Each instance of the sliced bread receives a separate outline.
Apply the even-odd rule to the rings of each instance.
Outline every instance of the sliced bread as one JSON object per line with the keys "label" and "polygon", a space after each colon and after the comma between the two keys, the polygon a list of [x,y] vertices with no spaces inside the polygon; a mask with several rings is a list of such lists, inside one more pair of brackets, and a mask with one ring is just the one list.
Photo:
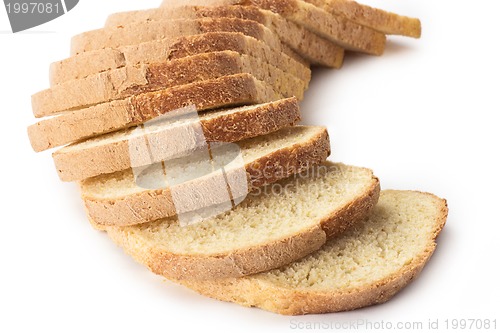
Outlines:
{"label": "sliced bread", "polygon": [[[376,55],[380,55],[384,52],[386,38],[384,34],[351,21],[343,16],[337,15],[333,15],[321,8],[300,0],[210,0],[202,2],[205,5],[220,6],[225,5],[253,5],[263,9],[270,10],[297,24],[302,26],[348,50],[362,52]],[[163,4],[168,7],[174,6],[169,4],[170,0],[164,0]],[[174,1],[175,6],[185,3],[185,1]],[[198,4],[200,1],[194,1],[193,5]]]}
{"label": "sliced bread", "polygon": [[58,112],[83,108],[147,92],[157,91],[175,86],[213,79],[225,76],[243,73],[250,73],[257,79],[265,82],[272,86],[277,93],[287,98],[296,97],[301,100],[307,87],[307,83],[261,60],[232,51],[223,51],[219,52],[204,53],[170,61],[148,65],[130,66],[93,75],[83,79],[70,81],[32,95],[32,105],[33,111],[37,116],[46,115]]}
{"label": "sliced bread", "polygon": [[[321,127],[311,127],[297,126],[280,130],[267,135],[237,142],[242,159],[242,164],[237,166],[244,168],[246,175],[245,184],[247,192],[274,182],[322,163],[330,153],[330,145],[327,130]],[[96,225],[107,226],[111,225],[120,226],[131,225],[148,222],[176,215],[179,211],[172,198],[172,193],[176,188],[171,186],[151,189],[141,187],[137,183],[136,172],[128,170],[123,172],[92,178],[81,182],[82,196],[86,206],[89,218]],[[181,184],[177,186],[177,192],[180,186],[197,186],[194,191],[199,194],[205,190],[211,191],[206,197],[213,201],[215,188],[205,188],[201,185],[213,178],[218,176],[215,172],[205,177]],[[196,165],[190,157],[167,162],[168,167],[187,175]],[[223,156],[229,154],[222,152],[217,160],[228,160]],[[199,201],[203,201],[204,195],[197,195]],[[185,209],[190,212],[195,209]]]}
{"label": "sliced bread", "polygon": [[240,74],[179,86],[159,91],[141,94],[75,111],[65,113],[39,122],[27,128],[32,147],[36,151],[41,151],[98,135],[108,133],[140,124],[172,111],[192,105],[199,111],[235,106],[264,103],[281,99],[283,98],[276,94],[272,88],[265,83],[255,79],[251,74]]}
{"label": "sliced bread", "polygon": [[352,0],[305,0],[305,1],[323,9],[332,14],[341,15],[352,21],[385,34],[392,35],[399,35],[417,38],[421,37],[421,24],[419,19],[403,16],[368,6],[360,4]]}
{"label": "sliced bread", "polygon": [[305,63],[305,61],[296,53],[281,43],[280,39],[270,30],[258,22],[234,18],[217,18],[215,19],[208,18],[204,19],[189,20],[181,19],[143,22],[111,28],[99,29],[87,32],[74,36],[71,41],[71,54],[73,55],[88,51],[106,48],[115,48],[127,45],[133,45],[155,40],[177,37],[194,35],[211,32],[240,32],[246,35],[253,37],[266,43],[269,47],[277,52],[286,54],[298,61]]}
{"label": "sliced bread", "polygon": [[136,226],[107,228],[108,235],[128,253],[155,273],[171,279],[186,280],[198,280],[222,278],[239,277],[280,267],[299,259],[317,250],[330,239],[367,216],[378,200],[379,183],[370,170],[331,163],[327,163],[303,173],[263,188],[258,195],[248,197],[237,207],[218,216],[193,225],[182,227],[174,217]]}
{"label": "sliced bread", "polygon": [[341,16],[331,14],[318,7],[306,2],[299,0],[242,0],[269,10],[271,10],[279,14],[336,43],[347,50],[356,51],[376,55],[381,55],[385,48],[386,36],[381,33],[350,21]]}
{"label": "sliced bread", "polygon": [[197,54],[229,50],[248,55],[266,62],[287,72],[308,83],[312,77],[309,67],[297,61],[283,53],[276,52],[262,41],[238,32],[213,32],[202,34],[156,40],[134,45],[121,46],[115,49],[109,48],[86,52],[71,57],[51,64],[50,69],[50,81],[53,86],[72,80],[81,79],[90,75],[127,66],[135,66],[141,64],[149,64],[160,63]]}
{"label": "sliced bread", "polygon": [[[198,149],[206,146],[206,142],[232,142],[267,134],[288,126],[295,125],[300,119],[299,107],[296,98],[291,98],[269,103],[224,110],[217,110],[190,117],[173,117],[153,126],[128,129],[93,138],[86,141],[67,146],[53,153],[53,159],[61,180],[66,181],[75,181],[124,170],[133,167],[141,166],[186,155]],[[155,142],[155,152],[154,156],[147,155],[142,158],[135,156],[133,165],[130,156],[131,145],[144,140],[149,141],[149,149]]]}
{"label": "sliced bread", "polygon": [[226,6],[214,7],[188,6],[172,7],[172,2],[168,1],[163,8],[138,11],[123,12],[114,14],[109,16],[106,22],[106,27],[112,27],[149,21],[158,21],[175,17],[187,19],[231,17],[255,21],[260,23],[276,33],[282,41],[312,64],[329,66],[335,68],[340,68],[343,62],[344,50],[336,44],[313,33],[301,26],[285,19],[279,15],[270,11],[261,9],[254,6]]}
{"label": "sliced bread", "polygon": [[91,75],[127,66],[134,66],[143,63],[165,62],[165,56],[162,51],[160,54],[154,54],[158,56],[151,62],[148,61],[133,63],[128,62],[123,51],[118,48],[107,48],[102,50],[91,51],[72,56],[68,58],[51,63],[49,69],[49,81],[51,87],[64,83],[68,81],[83,79]]}
{"label": "sliced bread", "polygon": [[237,303],[287,315],[295,315],[344,311],[386,302],[418,276],[436,248],[436,239],[445,224],[447,216],[447,202],[430,194],[407,191],[382,191],[378,204],[365,222],[356,224],[353,228],[326,243],[320,250],[300,260],[275,270],[242,278],[207,281],[180,281],[180,283],[204,295],[218,299]]}

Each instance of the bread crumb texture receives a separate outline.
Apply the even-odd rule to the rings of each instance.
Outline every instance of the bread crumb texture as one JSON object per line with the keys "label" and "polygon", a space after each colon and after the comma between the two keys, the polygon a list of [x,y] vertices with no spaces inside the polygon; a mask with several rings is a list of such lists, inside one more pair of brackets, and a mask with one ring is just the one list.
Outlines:
{"label": "bread crumb texture", "polygon": [[264,187],[259,195],[249,197],[234,209],[198,224],[181,227],[175,218],[169,218],[154,222],[135,226],[119,228],[119,232],[128,234],[127,239],[137,239],[141,245],[148,244],[156,249],[171,253],[195,255],[205,255],[223,253],[280,240],[304,232],[317,225],[325,216],[329,216],[338,207],[343,207],[366,193],[373,184],[373,175],[370,170],[337,164],[328,163],[308,171],[308,175],[297,175],[275,184]]}
{"label": "bread crumb texture", "polygon": [[364,223],[360,223],[343,235],[335,239],[330,240],[322,249],[302,260],[282,268],[263,274],[261,277],[274,284],[289,288],[320,290],[342,290],[350,288],[357,288],[375,281],[383,279],[392,273],[412,264],[414,260],[427,251],[429,243],[433,243],[437,228],[441,228],[441,224],[436,225],[436,217],[440,215],[443,203],[434,196],[418,194],[411,192],[384,191],[377,206],[369,219]]}
{"label": "bread crumb texture", "polygon": [[218,299],[255,307],[282,314],[291,315],[345,311],[386,302],[415,278],[420,272],[431,256],[436,246],[436,238],[445,224],[448,211],[446,201],[431,194],[411,191],[382,191],[377,205],[368,218],[337,237],[329,240],[321,249],[295,262],[273,270],[237,279],[223,279],[208,281],[178,281],[182,284],[202,294]]}

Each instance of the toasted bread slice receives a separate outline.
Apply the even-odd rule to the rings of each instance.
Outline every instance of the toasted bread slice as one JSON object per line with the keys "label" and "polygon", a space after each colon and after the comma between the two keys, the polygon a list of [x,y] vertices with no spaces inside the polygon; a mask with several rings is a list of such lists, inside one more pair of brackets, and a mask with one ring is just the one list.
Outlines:
{"label": "toasted bread slice", "polygon": [[98,104],[129,97],[138,94],[155,91],[196,82],[214,79],[225,76],[246,73],[252,74],[255,78],[271,85],[277,93],[287,98],[296,97],[301,101],[307,88],[307,83],[265,62],[247,55],[242,55],[233,51],[223,51],[219,52],[204,53],[161,63],[121,68],[93,75],[83,79],[70,81],[32,95],[32,106],[34,114],[38,117],[64,111],[84,108]]}
{"label": "toasted bread slice", "polygon": [[199,280],[245,276],[283,266],[301,258],[317,250],[330,239],[366,217],[378,200],[379,183],[370,170],[331,163],[327,163],[303,173],[263,188],[259,195],[249,196],[242,203],[232,210],[197,224],[181,227],[175,217],[137,226],[107,228],[108,235],[138,261],[146,265],[155,273],[172,279],[187,280]]}
{"label": "toasted bread slice", "polygon": [[344,311],[386,302],[417,277],[436,249],[436,240],[446,221],[448,211],[446,201],[430,194],[407,191],[382,191],[378,204],[365,222],[356,224],[353,228],[330,240],[318,251],[300,260],[275,270],[242,278],[207,281],[181,281],[180,283],[204,295],[218,299],[237,303],[287,315],[295,315]]}
{"label": "toasted bread slice", "polygon": [[158,21],[173,18],[195,19],[202,18],[214,18],[229,17],[245,19],[255,21],[260,23],[276,33],[282,41],[312,64],[318,65],[322,65],[335,68],[340,68],[343,62],[344,50],[336,44],[313,33],[301,26],[285,19],[279,15],[270,11],[261,9],[254,6],[219,6],[215,7],[189,6],[171,7],[173,3],[167,2],[164,7],[147,10],[124,12],[113,14],[109,16],[106,22],[106,27],[113,27],[149,21]]}
{"label": "toasted bread slice", "polygon": [[[214,201],[225,196],[214,197],[215,188],[205,188],[203,184],[218,177],[219,173],[212,173],[205,177],[170,187],[147,189],[138,185],[137,172],[128,170],[123,172],[92,178],[81,182],[82,196],[86,206],[89,218],[95,226],[121,226],[138,224],[176,215],[180,208],[175,205],[172,196],[172,192],[182,190],[182,187],[189,189],[196,185],[194,192],[200,202],[205,198],[209,199],[209,204],[222,204]],[[247,192],[272,183],[324,162],[330,153],[330,146],[328,134],[325,128],[297,126],[280,130],[267,135],[240,141],[238,145],[243,162],[237,166],[243,169],[247,176],[245,182]],[[181,173],[200,172],[201,167],[198,159],[191,156],[167,162],[168,167]],[[222,152],[217,160],[228,161],[224,156],[232,153]],[[199,202],[188,208],[184,211],[194,211]],[[200,194],[204,189],[210,192],[205,195]],[[202,203],[202,207],[209,206]],[[231,173],[226,170],[226,175]]]}
{"label": "toasted bread slice", "polygon": [[[186,119],[181,116],[172,118],[145,128],[132,128],[101,136],[67,146],[53,153],[54,163],[62,181],[75,181],[128,169],[134,166],[141,166],[187,155],[198,149],[205,147],[207,142],[233,142],[271,133],[285,127],[295,125],[300,119],[299,107],[296,98],[291,98],[269,103],[223,110],[217,110],[200,114]],[[149,140],[149,150],[155,144],[155,156],[135,156],[132,162],[130,155],[130,149],[144,140]]]}
{"label": "toasted bread slice", "polygon": [[199,111],[235,106],[264,103],[282,99],[272,88],[265,83],[255,79],[251,74],[239,74],[206,81],[198,82],[149,93],[132,96],[122,100],[117,100],[83,109],[65,113],[39,122],[27,128],[32,147],[36,151],[41,151],[99,135],[138,125],[177,109],[192,105]]}

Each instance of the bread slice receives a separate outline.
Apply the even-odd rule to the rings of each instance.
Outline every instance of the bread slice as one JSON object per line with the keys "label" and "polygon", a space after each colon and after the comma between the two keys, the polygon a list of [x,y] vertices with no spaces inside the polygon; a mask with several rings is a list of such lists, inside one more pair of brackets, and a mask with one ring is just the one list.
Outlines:
{"label": "bread slice", "polygon": [[323,9],[331,14],[343,16],[352,21],[385,34],[392,35],[399,35],[417,38],[421,37],[421,24],[419,19],[403,16],[368,6],[360,4],[352,0],[305,0],[305,1]]}
{"label": "bread slice", "polygon": [[106,27],[113,27],[149,21],[159,21],[173,17],[187,19],[231,17],[250,20],[258,22],[275,32],[283,42],[311,63],[317,65],[322,65],[335,68],[340,68],[343,62],[344,50],[337,45],[313,33],[301,26],[293,22],[287,20],[277,14],[267,10],[263,10],[254,6],[226,6],[214,7],[192,6],[171,7],[173,2],[169,1],[164,3],[164,7],[147,10],[134,11],[117,13],[109,16],[106,22]]}
{"label": "bread slice", "polygon": [[[168,187],[148,189],[138,186],[134,171],[128,170],[123,172],[87,179],[81,183],[82,195],[90,220],[96,225],[107,226],[111,225],[120,226],[131,225],[148,222],[176,215],[180,208],[174,204],[171,192],[178,193],[180,186],[186,188],[197,186],[193,193],[199,193],[205,190],[211,191],[206,196],[198,195],[196,197],[207,197],[210,202],[204,205],[201,198],[198,203],[203,207],[215,204],[214,188],[203,188],[202,184],[217,177],[217,172],[195,180],[178,185],[177,188]],[[245,184],[247,192],[274,182],[322,163],[330,153],[330,146],[328,134],[325,128],[296,126],[280,130],[264,136],[253,138],[238,142],[239,147],[243,162],[237,166],[243,168],[246,174]],[[172,170],[179,170],[183,174],[200,171],[199,163],[195,164],[196,158],[189,157],[167,162]],[[227,160],[222,157],[228,153],[223,152],[217,160]],[[189,206],[185,211],[194,211]],[[231,173],[226,170],[226,174]]]}
{"label": "bread slice", "polygon": [[[201,2],[205,5],[219,6],[224,5],[252,5],[257,6],[263,9],[270,10],[281,15],[285,18],[300,25],[348,50],[362,52],[376,55],[380,55],[384,52],[386,38],[384,34],[348,20],[344,16],[332,15],[321,8],[300,0],[208,0]],[[186,2],[184,1],[174,1],[175,7]],[[169,0],[164,0],[163,4],[166,6],[174,6],[168,4]],[[188,3],[195,5],[200,2],[195,0]]]}
{"label": "bread slice", "polygon": [[350,21],[341,16],[331,14],[315,6],[300,0],[250,0],[250,3],[257,5],[263,8],[271,10],[281,15],[334,42],[340,46],[348,50],[361,52],[374,55],[381,55],[385,48],[386,36],[383,34]]}
{"label": "bread slice", "polygon": [[35,151],[41,151],[95,136],[138,125],[172,111],[188,106],[193,105],[198,111],[243,105],[259,104],[282,99],[282,96],[277,95],[271,87],[249,74],[239,74],[175,87],[155,92],[141,94],[124,99],[101,104],[84,109],[68,112],[39,122],[29,127],[28,132],[32,146]]}
{"label": "bread slice", "polygon": [[237,279],[227,279],[216,281],[181,281],[180,283],[204,295],[218,299],[237,303],[287,315],[295,315],[344,311],[386,302],[418,276],[436,248],[436,239],[445,224],[447,216],[447,202],[430,194],[406,191],[382,191],[379,202],[366,222],[357,224],[345,233],[329,241],[317,252],[284,267],[267,272]]}
{"label": "bread slice", "polygon": [[[270,133],[285,127],[295,125],[300,119],[298,102],[295,98],[291,98],[269,103],[224,110],[217,110],[199,115],[184,117],[184,114],[144,128],[132,128],[101,136],[67,146],[53,153],[53,159],[61,180],[66,181],[75,181],[124,170],[130,168],[155,163],[189,154],[198,149],[205,147],[207,142],[233,142]],[[149,150],[155,144],[155,156],[134,156],[133,165],[130,156],[130,150],[134,144],[143,143],[146,139],[149,143]]]}
{"label": "bread slice", "polygon": [[238,32],[215,32],[203,34],[156,40],[134,45],[122,46],[115,49],[109,48],[86,52],[74,56],[51,64],[50,69],[50,81],[53,86],[72,80],[81,79],[94,74],[128,66],[136,66],[140,64],[155,64],[198,54],[228,50],[248,55],[266,62],[287,72],[307,83],[311,80],[311,72],[309,67],[295,60],[283,53],[279,53],[272,49],[262,41]]}
{"label": "bread slice", "polygon": [[148,61],[133,63],[128,62],[123,51],[119,49],[107,48],[101,50],[91,51],[80,54],[51,63],[49,69],[49,81],[51,87],[64,83],[68,81],[83,79],[91,75],[128,66],[134,66],[143,63],[165,62],[165,54],[161,53],[162,54],[152,53],[157,56],[153,61],[149,62]]}
{"label": "bread slice", "polygon": [[249,196],[242,203],[232,210],[198,224],[181,227],[175,217],[137,226],[107,228],[108,235],[128,253],[155,273],[171,279],[186,280],[199,280],[245,276],[279,267],[299,259],[317,250],[329,239],[335,236],[367,216],[378,199],[379,183],[370,170],[331,163],[327,163],[303,173],[263,188],[259,195]]}
{"label": "bread slice", "polygon": [[144,22],[111,28],[99,29],[80,34],[73,37],[71,43],[71,55],[78,54],[84,52],[106,48],[115,48],[127,45],[133,45],[155,40],[177,37],[194,35],[211,32],[239,32],[263,41],[272,49],[280,53],[284,53],[298,61],[305,63],[303,59],[293,51],[281,43],[280,39],[270,30],[258,22],[234,18],[220,18],[214,19],[209,18],[205,19],[189,20],[181,19]]}
{"label": "bread slice", "polygon": [[307,83],[259,59],[232,51],[223,51],[219,52],[204,53],[161,63],[122,68],[89,76],[83,79],[70,81],[52,88],[40,92],[32,96],[32,104],[33,112],[38,116],[48,115],[58,112],[83,108],[98,104],[129,97],[138,94],[155,91],[175,86],[213,79],[225,76],[243,73],[248,73],[272,86],[277,93],[285,97],[296,97],[301,100],[307,87]]}

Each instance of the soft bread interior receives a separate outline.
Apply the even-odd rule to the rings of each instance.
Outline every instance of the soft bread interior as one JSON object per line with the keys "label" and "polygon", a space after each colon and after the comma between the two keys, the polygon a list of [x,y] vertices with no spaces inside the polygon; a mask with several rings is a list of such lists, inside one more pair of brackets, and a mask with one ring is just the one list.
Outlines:
{"label": "soft bread interior", "polygon": [[112,232],[127,235],[128,241],[137,244],[138,249],[128,249],[128,252],[144,253],[149,248],[170,253],[194,255],[210,255],[267,244],[303,233],[316,226],[329,215],[370,192],[374,185],[374,178],[371,170],[327,162],[319,167],[308,170],[308,174],[300,174],[263,188],[258,195],[249,196],[245,201],[232,210],[198,224],[181,227],[175,218],[169,218],[154,222],[130,227],[110,228]]}
{"label": "soft bread interior", "polygon": [[252,278],[265,281],[274,285],[290,289],[325,290],[332,292],[339,292],[371,285],[385,279],[401,270],[422,260],[423,256],[433,251],[435,238],[443,226],[444,220],[443,214],[446,210],[446,205],[444,201],[432,195],[408,191],[382,191],[379,202],[369,218],[363,223],[358,224],[340,236],[329,241],[318,251],[303,259],[279,269],[257,275]]}
{"label": "soft bread interior", "polygon": [[[270,134],[245,140],[238,142],[244,163],[249,163],[261,157],[276,151],[293,145],[307,142],[316,136],[324,132],[324,127],[300,126],[286,128]],[[137,186],[133,171],[130,169],[124,171],[92,178],[85,180],[81,183],[82,191],[84,196],[99,199],[111,199],[118,198],[144,191],[143,187]],[[205,155],[202,151],[201,154],[176,159],[168,162],[167,165],[170,174],[176,175],[197,174],[207,169]],[[153,173],[162,173],[164,168],[158,167],[149,169],[150,174],[148,178],[155,178]],[[234,154],[230,149],[227,160],[231,160]],[[226,156],[219,156],[217,160],[225,160]]]}

